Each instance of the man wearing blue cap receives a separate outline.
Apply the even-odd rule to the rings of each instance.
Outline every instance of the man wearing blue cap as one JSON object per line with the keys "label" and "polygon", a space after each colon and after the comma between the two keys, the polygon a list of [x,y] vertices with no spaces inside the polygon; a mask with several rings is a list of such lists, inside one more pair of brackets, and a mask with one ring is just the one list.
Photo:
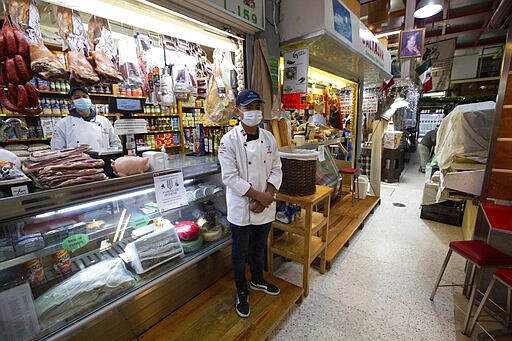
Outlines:
{"label": "man wearing blue cap", "polygon": [[97,114],[94,110],[86,88],[80,87],[72,87],[69,92],[69,101],[75,107],[69,111],[69,115],[60,120],[54,128],[51,141],[51,149],[57,149],[72,148],[83,144],[90,145],[92,150],[101,150],[109,148],[122,148],[120,139],[115,133],[112,125],[106,117]]}
{"label": "man wearing blue cap", "polygon": [[272,134],[259,126],[263,117],[261,107],[264,102],[258,93],[252,90],[245,90],[239,93],[236,102],[236,113],[240,119],[240,124],[232,129],[222,137],[219,148],[219,159],[222,170],[222,180],[226,186],[227,218],[230,223],[232,234],[232,263],[237,293],[235,307],[237,314],[241,317],[248,317],[250,313],[249,302],[249,295],[245,273],[245,261],[248,256],[251,274],[250,289],[259,290],[271,295],[278,295],[280,291],[276,286],[268,282],[263,277],[265,255],[265,249],[270,228],[276,213],[275,195],[281,184],[282,178],[281,164],[276,142]]}

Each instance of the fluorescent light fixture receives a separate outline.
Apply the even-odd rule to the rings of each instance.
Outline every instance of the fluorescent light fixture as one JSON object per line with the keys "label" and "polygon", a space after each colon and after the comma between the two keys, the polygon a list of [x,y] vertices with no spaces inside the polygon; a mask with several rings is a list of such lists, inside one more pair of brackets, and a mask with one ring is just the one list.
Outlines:
{"label": "fluorescent light fixture", "polygon": [[445,91],[437,91],[439,92],[435,92],[423,93],[422,97],[437,97],[435,98],[445,97],[446,95]]}
{"label": "fluorescent light fixture", "polygon": [[397,97],[393,103],[392,103],[390,107],[395,110],[399,108],[407,107],[409,104],[406,100],[400,97]]}
{"label": "fluorescent light fixture", "polygon": [[380,38],[389,36],[396,35],[400,34],[401,31],[399,30],[395,30],[397,31],[393,31],[381,33],[375,35],[376,38]]}
{"label": "fluorescent light fixture", "polygon": [[177,38],[214,48],[220,48],[224,50],[232,51],[236,51],[236,45],[227,37],[234,37],[239,38],[233,35],[195,20],[187,18],[182,15],[160,6],[156,5],[144,0],[89,0],[85,1],[67,0],[44,0],[50,3],[82,12],[102,16],[100,17],[138,28]]}
{"label": "fluorescent light fixture", "polygon": [[415,12],[414,13],[414,17],[417,18],[427,18],[432,16],[440,12],[443,8],[442,4],[442,0],[420,0],[416,8],[417,8]]}
{"label": "fluorescent light fixture", "polygon": [[121,200],[151,193],[155,191],[155,187],[151,187],[146,189],[128,193],[112,197],[110,197],[72,206],[62,209],[56,211],[52,211],[41,214],[35,216],[35,218],[43,218],[51,216],[56,214],[60,214],[73,212],[91,208],[95,206],[101,205]]}

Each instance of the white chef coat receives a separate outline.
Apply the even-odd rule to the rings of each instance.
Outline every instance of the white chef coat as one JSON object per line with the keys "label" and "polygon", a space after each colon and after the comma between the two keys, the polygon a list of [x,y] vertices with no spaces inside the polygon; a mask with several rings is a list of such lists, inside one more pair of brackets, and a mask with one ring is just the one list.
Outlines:
{"label": "white chef coat", "polygon": [[91,121],[87,121],[80,117],[67,116],[59,120],[53,131],[51,141],[51,149],[57,149],[72,148],[84,144],[90,145],[92,150],[100,150],[110,148],[108,147],[122,148],[120,139],[115,133],[112,125],[108,119],[100,115],[96,115]]}
{"label": "white chef coat", "polygon": [[271,133],[259,127],[259,139],[247,142],[247,135],[241,124],[236,126],[223,136],[220,143],[218,156],[222,170],[222,179],[227,188],[226,194],[227,208],[227,221],[239,226],[254,225],[260,225],[275,221],[276,203],[274,202],[260,213],[250,212],[250,198],[245,195],[251,186],[258,191],[265,192],[268,182],[279,190],[282,180],[281,163],[275,140]]}

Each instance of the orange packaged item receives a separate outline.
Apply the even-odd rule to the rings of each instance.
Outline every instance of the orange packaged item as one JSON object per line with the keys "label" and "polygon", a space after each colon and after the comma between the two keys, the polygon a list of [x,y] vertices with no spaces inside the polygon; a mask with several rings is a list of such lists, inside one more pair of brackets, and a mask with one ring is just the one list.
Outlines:
{"label": "orange packaged item", "polygon": [[66,250],[61,250],[51,255],[52,256],[53,266],[57,274],[65,274],[71,271],[71,259],[68,251]]}
{"label": "orange packaged item", "polygon": [[26,263],[25,264],[26,275],[29,281],[31,286],[34,286],[40,283],[44,282],[45,278],[44,274],[44,270],[42,262],[40,258],[36,258]]}

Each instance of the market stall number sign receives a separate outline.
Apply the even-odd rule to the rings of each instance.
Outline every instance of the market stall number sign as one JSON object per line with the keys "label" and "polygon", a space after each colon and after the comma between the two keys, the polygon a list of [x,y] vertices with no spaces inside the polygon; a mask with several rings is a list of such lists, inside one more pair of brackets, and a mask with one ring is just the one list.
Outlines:
{"label": "market stall number sign", "polygon": [[184,184],[183,175],[181,170],[169,170],[161,172],[154,172],[154,181],[156,201],[160,212],[161,213],[177,208],[188,205]]}
{"label": "market stall number sign", "polygon": [[264,19],[263,0],[203,0],[203,2],[209,3],[216,7],[220,8],[230,13],[236,17],[257,27],[263,30],[264,28]]}

